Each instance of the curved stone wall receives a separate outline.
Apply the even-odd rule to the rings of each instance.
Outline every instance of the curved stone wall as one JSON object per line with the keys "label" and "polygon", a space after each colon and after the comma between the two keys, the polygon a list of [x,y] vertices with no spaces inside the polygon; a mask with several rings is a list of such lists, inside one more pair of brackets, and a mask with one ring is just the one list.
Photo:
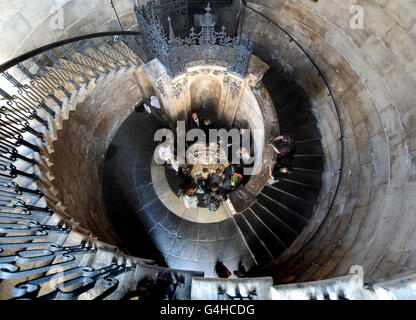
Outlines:
{"label": "curved stone wall", "polygon": [[[331,212],[326,212],[337,179],[339,159],[339,132],[335,114],[323,82],[307,58],[279,29],[262,17],[248,10],[247,14],[251,15],[250,35],[254,42],[255,54],[270,65],[278,60],[308,93],[319,120],[325,152],[325,186],[316,218],[293,245],[270,267],[279,282],[315,280],[346,274],[352,265],[358,264],[363,266],[368,281],[406,271],[416,266],[416,240],[414,210],[416,175],[415,157],[416,139],[415,121],[416,81],[416,3],[411,0],[321,0],[314,2],[307,0],[255,0],[247,3],[279,23],[307,50],[328,80],[340,109],[344,126],[345,160],[341,189]],[[110,5],[99,0],[42,1],[42,5],[35,1],[23,0],[18,4],[6,2],[2,8],[0,43],[0,57],[3,61],[50,42],[87,33],[120,29]],[[80,150],[75,152],[67,146],[54,152],[76,157],[78,153],[91,152],[91,160],[96,162],[104,152],[106,139],[88,138],[73,143]],[[136,21],[129,0],[114,0],[126,31],[135,27]],[[353,4],[364,8],[364,29],[351,29],[349,23],[351,18],[350,9]],[[49,9],[58,3],[64,7],[64,29],[50,29],[51,21],[57,18]],[[123,121],[119,118],[103,120],[100,126],[108,139],[116,126],[113,121]],[[68,159],[54,159],[55,176],[66,169]],[[87,204],[83,209],[87,214],[78,213],[81,224],[90,214]],[[74,161],[84,173],[89,171],[89,164]],[[84,185],[100,185],[96,171],[93,179]],[[92,152],[86,143],[98,144],[97,152]],[[84,225],[94,232],[97,227],[90,221]],[[82,198],[86,199],[81,189],[73,191]],[[98,119],[85,117],[85,124]],[[62,187],[61,191],[69,197],[70,192]],[[67,134],[81,130],[74,127]],[[107,241],[114,242],[109,234]]]}
{"label": "curved stone wall", "polygon": [[68,120],[63,121],[62,129],[57,132],[57,138],[53,143],[53,151],[48,158],[53,164],[50,169],[53,175],[57,178],[53,181],[54,187],[58,192],[57,196],[64,203],[66,210],[82,226],[93,232],[99,239],[122,247],[106,212],[101,185],[102,170],[107,150],[116,131],[123,122],[134,110],[135,105],[139,102],[142,97],[148,97],[154,93],[139,69],[138,72],[132,68],[128,71],[120,71],[116,74],[112,72],[107,79],[101,78],[89,92],[69,115]]}
{"label": "curved stone wall", "polygon": [[[98,32],[113,31],[119,31],[120,27],[109,1],[95,0],[44,0],[40,1],[21,0],[17,1],[6,1],[2,3],[2,12],[0,20],[0,63],[4,62],[26,52],[50,43],[69,38]],[[118,14],[124,30],[137,30],[137,21],[133,9],[133,2],[129,0],[114,0],[113,2]]]}
{"label": "curved stone wall", "polygon": [[[410,269],[416,265],[415,240],[414,227],[415,223],[413,204],[415,200],[415,113],[416,19],[416,3],[412,1],[352,1],[330,0],[314,2],[285,0],[287,1],[252,1],[249,5],[279,23],[302,45],[315,61],[329,82],[340,110],[344,127],[345,151],[345,161],[341,187],[333,208],[328,215],[315,215],[323,220],[314,222],[316,228],[306,228],[303,234],[285,254],[270,267],[279,282],[314,280],[347,274],[352,265],[358,264],[363,266],[367,282]],[[307,92],[315,109],[320,125],[325,150],[326,182],[333,187],[336,181],[340,153],[338,125],[323,82],[307,58],[286,35],[266,19],[248,9],[247,14],[251,16],[250,33],[255,43],[255,54],[271,66],[276,58]],[[364,10],[364,29],[351,29],[349,23],[351,18],[350,9],[352,5],[361,5]],[[325,213],[326,205],[321,208]]]}

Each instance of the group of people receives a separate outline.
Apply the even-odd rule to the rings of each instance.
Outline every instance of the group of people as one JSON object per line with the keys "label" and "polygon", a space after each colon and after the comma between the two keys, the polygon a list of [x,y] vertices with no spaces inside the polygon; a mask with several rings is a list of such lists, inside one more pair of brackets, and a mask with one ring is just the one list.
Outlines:
{"label": "group of people", "polygon": [[270,177],[269,184],[272,184],[279,181],[279,179],[283,178],[289,175],[293,172],[293,166],[292,164],[296,150],[295,139],[292,135],[288,134],[284,134],[269,140],[269,146],[273,149],[276,154],[276,159],[271,165],[269,169],[269,173]]}
{"label": "group of people", "polygon": [[[159,150],[159,157],[165,161],[167,166],[175,170],[182,181],[180,182],[178,195],[187,208],[206,207],[212,211],[216,211],[220,206],[223,201],[227,200],[227,194],[240,185],[243,179],[243,173],[245,158],[251,156],[241,148],[239,151],[240,163],[229,163],[211,170],[207,167],[204,167],[195,174],[192,174],[193,165],[188,163],[181,166],[174,160],[174,155],[172,148],[161,146]],[[276,155],[276,159],[271,165],[269,169],[269,184],[273,184],[293,172],[293,168],[292,164],[296,150],[295,141],[294,137],[289,134],[283,134],[268,141],[269,146],[273,149]],[[207,136],[210,129],[215,129],[215,124],[209,119],[200,119],[197,113],[193,112],[190,116],[187,124],[188,130],[197,128],[203,130]],[[241,128],[240,133],[240,144],[243,137],[243,133]],[[186,144],[186,149],[191,145]],[[222,141],[216,141],[220,145]]]}
{"label": "group of people", "polygon": [[241,182],[243,178],[241,165],[230,164],[223,170],[217,168],[213,173],[207,168],[203,168],[201,173],[194,179],[191,174],[192,167],[189,165],[184,166],[179,169],[179,175],[182,179],[182,182],[180,186],[179,196],[186,208],[206,207],[212,211],[216,211],[220,206],[223,201],[227,200],[227,194],[236,188]]}
{"label": "group of people", "polygon": [[[194,176],[191,173],[193,168],[191,164],[187,164],[178,168],[178,174],[182,181],[180,184],[179,196],[186,208],[206,207],[212,211],[216,211],[220,206],[222,202],[227,200],[227,194],[239,186],[243,179],[243,168],[242,164],[226,164],[213,170],[207,167],[203,167],[201,171]],[[215,124],[209,119],[200,119],[197,113],[193,112],[189,118],[188,123],[188,130],[196,128],[203,130],[208,137],[209,129],[215,129]]]}
{"label": "group of people", "polygon": [[191,115],[188,120],[188,130],[195,129],[199,129],[203,130],[207,137],[209,133],[209,129],[213,129],[215,128],[215,124],[211,119],[207,118],[203,120],[200,119],[197,112],[192,112]]}
{"label": "group of people", "polygon": [[[179,166],[175,160],[175,156],[173,151],[176,150],[176,146],[175,141],[168,141],[168,143],[160,146],[158,150],[158,155],[161,160],[164,161],[166,165],[178,172],[179,170]],[[203,130],[207,137],[210,129],[215,129],[215,124],[209,119],[201,120],[196,112],[193,112],[189,118],[187,125],[189,130],[197,128]],[[189,141],[185,141],[185,146],[186,148],[190,146]],[[177,129],[177,134],[180,134]]]}

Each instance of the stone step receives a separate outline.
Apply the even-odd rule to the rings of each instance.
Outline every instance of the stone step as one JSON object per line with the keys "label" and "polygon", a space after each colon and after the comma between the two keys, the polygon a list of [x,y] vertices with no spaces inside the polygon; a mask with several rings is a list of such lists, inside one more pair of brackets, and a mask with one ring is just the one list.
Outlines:
{"label": "stone step", "polygon": [[295,154],[294,159],[292,163],[294,169],[310,171],[315,172],[323,172],[324,170],[322,159],[322,155],[299,155]]}
{"label": "stone step", "polygon": [[[298,234],[292,227],[279,218],[278,213],[273,214],[265,207],[261,203],[257,203],[251,207],[252,214],[256,216],[266,226],[270,229],[273,233],[282,243],[287,249],[296,238]],[[304,220],[303,223],[296,222],[296,226],[295,229],[301,230],[305,225]]]}
{"label": "stone step", "polygon": [[258,198],[257,204],[261,205],[264,208],[268,210],[268,212],[284,223],[289,228],[293,230],[296,234],[300,234],[300,233],[307,223],[308,219],[302,215],[302,213],[295,212],[286,207],[276,200],[270,197],[263,193],[260,193],[257,198]]}
{"label": "stone step", "polygon": [[261,241],[259,237],[254,230],[247,221],[248,220],[242,214],[238,215],[233,216],[236,222],[242,233],[247,244],[254,256],[255,261],[257,265],[264,265],[270,262],[273,258],[273,256],[267,248],[265,244]]}
{"label": "stone step", "polygon": [[295,196],[291,194],[269,186],[267,186],[262,190],[262,194],[266,195],[272,199],[276,199],[279,203],[292,210],[299,213],[304,217],[308,219],[313,215],[314,204],[306,201],[307,200]]}
{"label": "stone step", "polygon": [[[295,129],[299,126],[300,126],[310,125],[318,123],[315,117],[311,111],[308,110],[298,114],[294,113],[291,113],[283,117],[279,117],[279,121],[280,127],[281,132],[289,132]],[[296,114],[296,116],[293,115]]]}
{"label": "stone step", "polygon": [[321,136],[319,128],[314,124],[309,124],[311,125],[299,126],[289,131],[289,133],[293,135],[296,141],[300,141],[310,139],[321,139]]}
{"label": "stone step", "polygon": [[282,180],[268,187],[277,189],[278,190],[282,192],[285,192],[298,198],[313,204],[318,202],[319,192],[320,191],[312,188],[311,188],[285,180]]}
{"label": "stone step", "polygon": [[311,112],[311,105],[307,102],[309,101],[305,101],[301,98],[295,96],[290,99],[292,100],[287,100],[286,103],[279,103],[277,110],[279,120],[284,119],[292,118],[294,113],[295,114],[299,114],[307,112]]}
{"label": "stone step", "polygon": [[[58,132],[62,127],[63,121],[67,120],[71,111],[75,111],[77,104],[81,103],[94,90],[96,82],[91,80],[87,89],[82,83],[82,77],[76,76],[76,80],[80,85],[80,90],[78,94],[71,85],[66,83],[66,87],[74,95],[69,102],[59,90],[55,92],[57,97],[63,101],[62,110],[56,103],[52,104],[51,98],[47,102],[56,113],[55,119],[46,110],[38,109],[38,115],[49,122],[49,131],[40,123],[34,120],[30,121],[31,127],[45,135],[45,143],[41,142],[39,138],[29,133],[22,134],[25,140],[41,147],[41,153],[36,152],[25,146],[16,147],[20,154],[37,160],[40,166],[32,165],[28,162],[20,159],[15,162],[16,168],[23,171],[37,174],[41,179],[35,182],[29,178],[18,176],[15,180],[20,186],[33,189],[38,188],[49,193],[48,197],[39,197],[30,193],[25,193],[20,196],[27,204],[43,208],[47,206],[54,210],[54,215],[34,209],[29,212],[29,216],[40,222],[50,225],[60,224],[71,227],[72,231],[65,233],[58,233],[50,239],[64,246],[78,245],[82,243],[90,243],[99,248],[94,254],[83,254],[72,266],[92,266],[96,268],[105,267],[110,263],[116,261],[119,265],[129,264],[130,269],[115,276],[119,282],[116,291],[107,298],[120,298],[128,292],[133,279],[136,275],[137,265],[149,265],[155,262],[151,260],[134,258],[120,255],[117,247],[108,245],[97,240],[89,231],[79,227],[65,211],[65,207],[54,196],[57,192],[47,192],[54,188],[51,182],[54,178],[47,168],[52,165],[48,158],[48,154],[54,152],[53,143],[58,137]],[[101,77],[99,81],[112,81],[118,76],[113,72],[106,80]],[[94,294],[101,294],[97,288],[103,283],[97,283]],[[134,71],[134,67],[127,72]],[[78,297],[83,299],[83,294]],[[87,76],[93,76],[90,72]],[[191,291],[187,287],[186,292]],[[200,276],[201,273],[194,273]],[[181,290],[184,296],[185,291]]]}
{"label": "stone step", "polygon": [[28,170],[34,165],[31,163],[21,159],[17,159],[17,160],[13,162],[13,166],[15,166],[17,170],[24,171]]}
{"label": "stone step", "polygon": [[295,145],[295,151],[297,155],[304,155],[302,154],[311,155],[324,155],[324,153],[322,145],[320,140],[307,140],[303,141],[297,141]]}
{"label": "stone step", "polygon": [[375,292],[364,287],[362,288],[357,288],[353,285],[354,281],[352,275],[345,276],[317,281],[306,282],[281,285],[273,285],[271,292],[271,296],[273,300],[350,300],[376,299]]}
{"label": "stone step", "polygon": [[300,184],[313,189],[318,190],[319,190],[322,182],[322,175],[320,172],[316,172],[297,170],[295,169],[291,174],[282,179],[283,181],[287,181]]}
{"label": "stone step", "polygon": [[256,213],[250,208],[243,213],[243,214],[247,221],[267,248],[274,258],[278,257],[287,247],[275,232],[260,219]]}

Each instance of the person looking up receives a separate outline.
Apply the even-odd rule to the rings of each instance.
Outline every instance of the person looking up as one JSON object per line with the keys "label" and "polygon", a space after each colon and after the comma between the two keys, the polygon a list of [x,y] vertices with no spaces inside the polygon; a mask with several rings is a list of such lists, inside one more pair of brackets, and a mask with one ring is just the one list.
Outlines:
{"label": "person looking up", "polygon": [[296,149],[295,143],[295,139],[292,135],[288,134],[285,134],[269,140],[269,144],[277,154],[278,158],[287,158],[288,160],[293,161],[294,156]]}
{"label": "person looking up", "polygon": [[195,194],[197,190],[197,186],[193,181],[192,183],[185,187],[185,188],[184,192],[180,192],[179,198],[180,198],[186,208],[195,208],[198,206],[198,202],[199,202],[197,197]]}
{"label": "person looking up", "polygon": [[215,172],[211,174],[211,183],[215,183],[219,185],[221,187],[223,186],[223,182],[225,179],[225,177],[223,171],[219,168],[217,168]]}

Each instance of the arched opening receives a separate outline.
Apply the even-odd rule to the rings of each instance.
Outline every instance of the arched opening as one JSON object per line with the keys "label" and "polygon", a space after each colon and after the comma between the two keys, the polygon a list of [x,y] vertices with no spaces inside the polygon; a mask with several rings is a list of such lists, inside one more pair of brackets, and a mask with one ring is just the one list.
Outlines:
{"label": "arched opening", "polygon": [[191,106],[191,110],[200,113],[202,118],[214,117],[213,121],[216,120],[222,120],[218,119],[218,112],[220,105],[220,99],[222,91],[221,84],[215,79],[211,77],[206,77],[202,76],[197,78],[191,83],[190,88]]}

